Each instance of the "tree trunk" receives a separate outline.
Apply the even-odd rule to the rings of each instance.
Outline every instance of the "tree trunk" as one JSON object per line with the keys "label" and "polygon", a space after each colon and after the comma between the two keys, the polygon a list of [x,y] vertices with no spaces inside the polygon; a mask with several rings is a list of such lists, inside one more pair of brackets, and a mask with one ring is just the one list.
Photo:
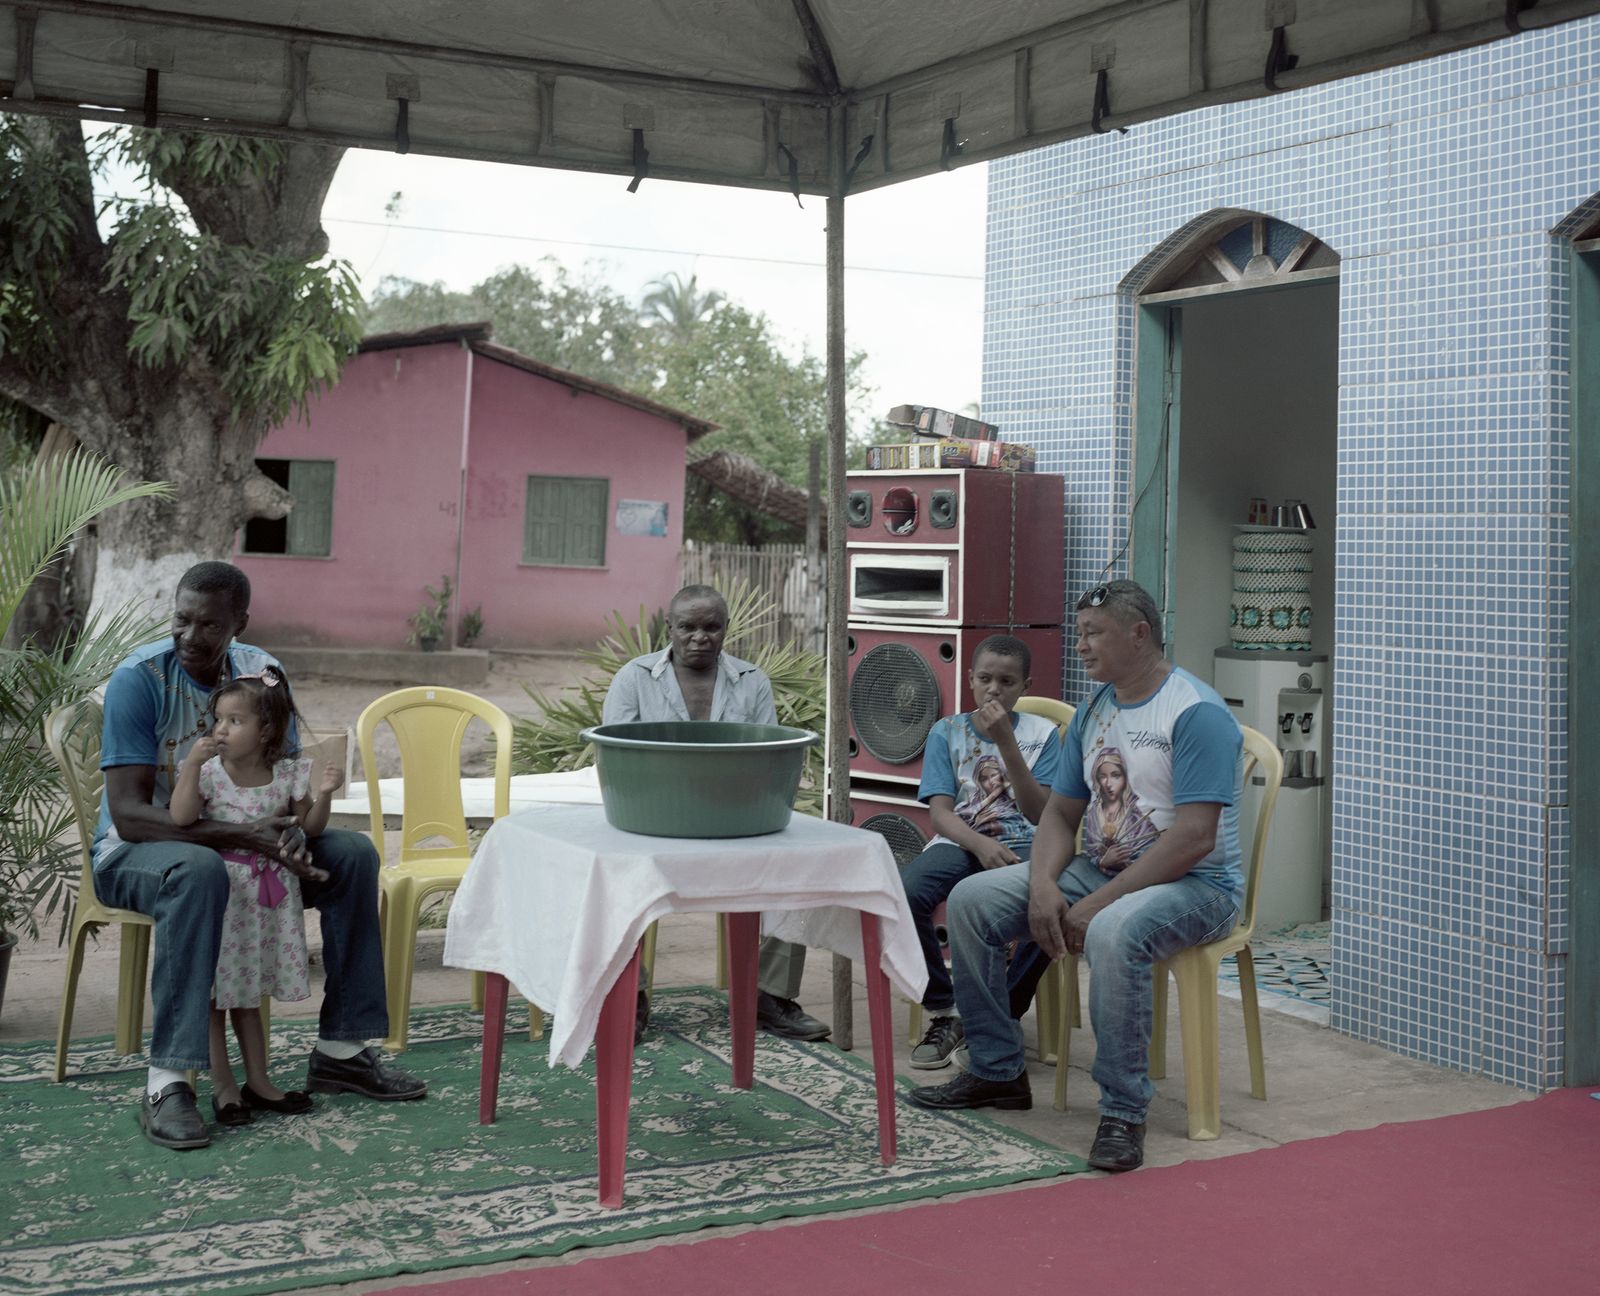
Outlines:
{"label": "tree trunk", "polygon": [[[255,470],[254,452],[268,429],[268,415],[255,411],[237,417],[223,384],[224,362],[194,344],[182,361],[156,369],[144,368],[131,352],[134,336],[129,293],[109,286],[109,258],[98,226],[88,153],[78,124],[30,119],[24,127],[37,159],[37,173],[59,187],[52,197],[67,249],[53,278],[33,287],[48,296],[48,317],[60,322],[61,344],[50,349],[48,364],[0,349],[0,392],[73,430],[81,443],[139,480],[173,482],[177,498],[122,503],[99,519],[92,612],[114,612],[129,603],[158,617],[170,614],[178,579],[193,562],[231,557],[237,528],[252,517],[285,517],[292,503],[288,493]],[[327,250],[319,212],[343,150],[297,143],[276,149],[269,167],[239,172],[224,183],[205,179],[215,174],[183,152],[165,160],[158,178],[181,197],[197,229],[236,245],[309,262]]]}
{"label": "tree trunk", "polygon": [[81,441],[141,479],[179,483],[177,498],[135,501],[117,506],[100,518],[92,607],[109,613],[131,602],[157,618],[170,614],[179,577],[197,561],[230,559],[238,527],[251,517],[284,517],[293,503],[288,493],[255,470],[254,452],[266,429],[258,424],[235,421],[223,395],[201,374],[166,375],[165,383],[143,370],[130,375],[146,389],[139,419],[79,428]]}

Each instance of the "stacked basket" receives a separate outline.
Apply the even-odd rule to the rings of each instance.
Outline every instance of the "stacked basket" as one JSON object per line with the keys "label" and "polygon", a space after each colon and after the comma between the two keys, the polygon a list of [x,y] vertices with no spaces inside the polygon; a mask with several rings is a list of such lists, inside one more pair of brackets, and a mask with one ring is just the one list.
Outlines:
{"label": "stacked basket", "polygon": [[1233,591],[1229,616],[1234,649],[1257,651],[1310,651],[1312,611],[1310,593],[1313,541],[1305,531],[1270,527],[1240,527],[1233,541]]}

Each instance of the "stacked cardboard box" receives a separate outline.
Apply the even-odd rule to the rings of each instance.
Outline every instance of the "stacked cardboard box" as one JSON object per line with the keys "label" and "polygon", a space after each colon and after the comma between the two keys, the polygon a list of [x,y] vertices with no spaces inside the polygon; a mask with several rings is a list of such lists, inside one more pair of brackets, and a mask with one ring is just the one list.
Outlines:
{"label": "stacked cardboard box", "polygon": [[1035,452],[1032,446],[997,441],[946,438],[867,447],[866,468],[874,470],[916,470],[940,468],[986,468],[1025,473],[1035,472]]}
{"label": "stacked cardboard box", "polygon": [[953,438],[983,441],[992,441],[998,439],[998,427],[973,418],[937,408],[914,405],[899,405],[890,410],[886,421],[894,425],[909,428],[919,437],[940,440]]}

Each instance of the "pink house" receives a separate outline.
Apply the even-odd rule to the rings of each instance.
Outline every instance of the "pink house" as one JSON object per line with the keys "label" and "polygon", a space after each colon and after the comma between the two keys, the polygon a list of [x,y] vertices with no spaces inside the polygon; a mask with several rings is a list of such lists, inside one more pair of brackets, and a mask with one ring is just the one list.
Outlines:
{"label": "pink house", "polygon": [[309,415],[272,429],[256,453],[259,468],[295,495],[295,510],[282,522],[253,521],[240,531],[236,560],[253,581],[251,639],[279,646],[397,647],[406,643],[409,617],[447,574],[457,587],[451,619],[482,605],[482,647],[573,646],[594,643],[609,611],[660,607],[679,581],[687,445],[717,425],[620,389],[560,370],[490,342],[488,325],[475,324],[369,337],[335,386],[313,401]]}

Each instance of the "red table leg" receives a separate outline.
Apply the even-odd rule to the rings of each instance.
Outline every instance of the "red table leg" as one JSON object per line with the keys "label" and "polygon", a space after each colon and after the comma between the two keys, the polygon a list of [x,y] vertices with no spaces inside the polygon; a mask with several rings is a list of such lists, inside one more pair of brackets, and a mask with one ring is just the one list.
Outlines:
{"label": "red table leg", "polygon": [[753,1069],[757,984],[757,953],[760,913],[748,912],[723,914],[727,929],[732,1078],[733,1087],[748,1089],[753,1086]]}
{"label": "red table leg", "polygon": [[878,916],[862,911],[861,916],[864,962],[873,1050],[880,1140],[880,1153],[884,1165],[893,1165],[897,1155],[897,1139],[891,1009],[888,980],[881,967],[881,936]]}
{"label": "red table leg", "polygon": [[496,973],[487,973],[485,979],[484,1032],[480,1076],[480,1124],[489,1124],[495,1121],[508,995],[508,982],[504,976]]}
{"label": "red table leg", "polygon": [[596,1068],[597,1131],[599,1166],[599,1200],[602,1207],[621,1207],[626,1154],[640,955],[638,946],[604,999],[596,1033]]}

